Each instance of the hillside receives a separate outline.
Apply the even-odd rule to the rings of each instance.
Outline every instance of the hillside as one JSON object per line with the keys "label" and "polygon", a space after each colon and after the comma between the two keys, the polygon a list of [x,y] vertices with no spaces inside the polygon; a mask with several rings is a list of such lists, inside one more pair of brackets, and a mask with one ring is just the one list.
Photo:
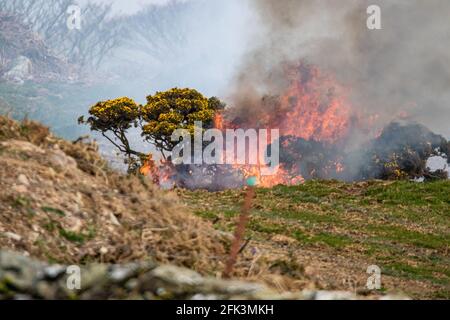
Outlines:
{"label": "hillside", "polygon": [[[247,234],[250,241],[246,249],[254,253],[254,259],[271,271],[288,275],[296,280],[274,279],[276,285],[284,289],[297,289],[305,285],[302,279],[314,281],[320,288],[364,291],[368,275],[366,271],[369,265],[378,265],[382,271],[382,292],[402,291],[414,298],[450,298],[450,180],[428,183],[371,181],[350,184],[333,181],[309,181],[303,185],[291,187],[279,186],[272,189],[258,189]],[[178,192],[189,208],[193,208],[197,215],[214,223],[217,230],[233,230],[243,197],[243,191],[235,190],[213,193],[200,191],[190,192],[184,190]],[[252,264],[246,271],[246,275],[256,279],[265,277],[267,271]]]}
{"label": "hillside", "polygon": [[[217,297],[237,297],[244,291],[247,298],[255,298],[252,284],[241,283],[233,293],[223,293],[236,288],[236,284],[220,281],[244,191],[232,190],[217,193],[177,190],[178,195],[157,189],[147,180],[134,176],[124,176],[113,171],[99,155],[95,143],[81,141],[71,142],[57,138],[40,124],[26,120],[20,123],[0,116],[0,286],[0,295],[19,293],[27,297],[70,298],[67,292],[61,289],[60,274],[44,287],[54,289],[43,292],[31,286],[44,280],[38,277],[48,264],[79,264],[93,274],[96,286],[78,298],[122,298],[135,296],[107,274],[116,268],[129,271],[129,278],[143,284],[138,291],[140,298],[148,292],[144,284],[152,279],[174,294],[166,297],[191,297],[195,294],[213,294]],[[386,293],[405,293],[416,298],[449,298],[449,181],[420,184],[405,182],[369,182],[350,184],[328,181],[317,181],[294,187],[279,186],[272,189],[258,189],[248,233],[249,242],[240,254],[233,276],[238,279],[265,284],[270,289],[260,289],[258,297],[291,291],[303,293],[284,298],[307,298],[334,297],[330,290],[346,291],[342,297],[357,298],[351,292],[370,298],[382,296]],[[366,269],[371,264],[378,264],[383,270],[382,291],[368,291],[364,289],[367,278]],[[185,273],[196,283],[195,288],[181,284]],[[9,274],[11,268],[23,268],[22,278]],[[97,263],[106,264],[98,269]]]}
{"label": "hillside", "polygon": [[173,194],[162,192],[145,181],[136,177],[123,176],[109,169],[106,163],[98,154],[94,143],[71,142],[56,138],[45,127],[31,121],[17,122],[4,117],[0,117],[0,230],[0,247],[21,252],[50,262],[67,263],[102,262],[124,263],[150,257],[160,262],[173,262],[180,266],[190,267],[203,272],[212,272],[221,260],[217,258],[215,262],[211,257],[221,257],[225,253],[223,240],[209,223],[185,212]]}

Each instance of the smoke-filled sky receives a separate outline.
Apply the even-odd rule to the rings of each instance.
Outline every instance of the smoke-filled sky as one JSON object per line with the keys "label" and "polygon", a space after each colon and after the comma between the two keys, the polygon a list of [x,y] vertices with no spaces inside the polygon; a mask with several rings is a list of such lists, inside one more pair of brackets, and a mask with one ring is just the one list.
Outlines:
{"label": "smoke-filled sky", "polygon": [[[304,60],[335,76],[342,85],[349,88],[352,107],[365,112],[376,113],[388,121],[400,115],[423,123],[437,132],[450,138],[450,22],[449,18],[450,1],[446,0],[375,0],[352,0],[338,1],[316,0],[229,0],[217,1],[185,0],[203,4],[192,11],[190,21],[186,26],[189,40],[182,45],[182,53],[174,60],[163,61],[157,66],[147,70],[142,64],[148,62],[133,54],[132,47],[124,55],[129,62],[135,62],[138,70],[143,70],[143,82],[156,89],[165,89],[170,86],[188,86],[195,87],[209,95],[218,95],[232,104],[236,102],[236,95],[244,95],[255,88],[262,94],[276,94],[284,82],[275,76],[283,63]],[[82,0],[113,2],[115,13],[132,14],[149,4],[165,4],[168,0]],[[368,30],[366,8],[372,4],[378,4],[381,8],[382,30]]]}
{"label": "smoke-filled sky", "polygon": [[[400,116],[423,123],[440,134],[450,136],[450,0],[399,0],[395,1],[383,0],[371,1],[363,0],[330,1],[322,0],[250,0],[259,18],[254,25],[261,31],[250,43],[250,52],[243,60],[237,73],[235,85],[238,97],[253,90],[265,94],[277,94],[284,84],[280,65],[287,63],[294,63],[303,59],[336,77],[341,84],[349,88],[351,102],[354,109],[376,114],[387,121]],[[366,10],[370,4],[378,4],[381,8],[382,30],[369,30],[366,23],[368,16]]]}

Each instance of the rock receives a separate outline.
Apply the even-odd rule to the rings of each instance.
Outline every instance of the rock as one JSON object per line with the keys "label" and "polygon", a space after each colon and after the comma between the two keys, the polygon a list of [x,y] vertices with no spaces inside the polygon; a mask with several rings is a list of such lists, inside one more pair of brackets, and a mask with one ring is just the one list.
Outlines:
{"label": "rock", "polygon": [[153,271],[151,276],[159,281],[163,283],[164,286],[173,287],[172,289],[175,291],[182,290],[190,290],[188,289],[194,286],[199,285],[203,282],[203,279],[198,273],[191,270],[169,265],[164,265],[157,268]]}
{"label": "rock", "polygon": [[282,245],[290,245],[297,242],[298,241],[290,237],[282,235],[276,235],[272,237],[271,240]]}
{"label": "rock", "polygon": [[116,216],[111,212],[109,212],[109,218],[111,223],[117,226],[121,226],[121,225]]}
{"label": "rock", "polygon": [[64,228],[72,232],[79,233],[82,229],[84,225],[81,219],[77,218],[73,216],[67,216],[69,217],[64,217],[64,223],[66,227]]}
{"label": "rock", "polygon": [[40,235],[38,232],[31,231],[33,232],[30,232],[28,237],[30,241],[34,242],[38,240]]}
{"label": "rock", "polygon": [[18,183],[23,185],[28,186],[30,185],[30,183],[26,175],[22,174],[20,174],[17,179]]}
{"label": "rock", "polygon": [[426,165],[427,169],[433,174],[438,174],[440,170],[442,173],[446,174],[448,179],[450,179],[450,169],[448,159],[444,156],[433,156],[427,159]]}
{"label": "rock", "polygon": [[[10,287],[14,288],[15,292],[11,292],[6,295],[17,295],[29,295],[34,296],[34,285],[36,277],[40,275],[45,265],[29,258],[16,253],[0,250],[0,284],[7,282],[9,283]],[[0,292],[0,300],[2,296]]]}
{"label": "rock", "polygon": [[73,170],[77,168],[77,164],[76,160],[71,157],[67,155],[62,151],[58,149],[59,150],[52,150],[51,153],[48,158],[49,161],[52,166],[60,169],[69,170]]}
{"label": "rock", "polygon": [[3,79],[9,81],[19,84],[23,84],[26,80],[30,80],[33,78],[32,73],[32,63],[30,59],[24,56],[19,56],[11,62],[11,66],[8,71],[3,74]]}
{"label": "rock", "polygon": [[154,267],[155,266],[151,263],[149,264],[145,267],[136,263],[130,263],[132,264],[127,264],[122,266],[120,265],[115,265],[110,268],[110,272],[109,275],[110,279],[114,281],[116,283],[120,283],[124,282],[128,280],[140,272],[140,269],[149,270],[153,269]]}
{"label": "rock", "polygon": [[341,291],[316,291],[314,294],[313,300],[354,300],[358,299],[356,295],[355,294],[351,292]]}
{"label": "rock", "polygon": [[[120,265],[92,264],[80,267],[80,274],[81,290],[69,289],[66,283],[70,275],[66,272],[69,266],[57,265],[48,265],[17,253],[0,250],[0,288],[3,283],[9,283],[7,292],[0,290],[0,299],[6,298],[21,299],[163,299],[171,299],[176,298],[198,300],[238,299],[251,300],[290,300],[294,299],[303,300],[340,300],[367,299],[367,297],[359,296],[351,292],[339,291],[322,291],[306,290],[302,292],[285,293],[281,294],[260,284],[241,281],[225,280],[203,276],[191,270],[170,265],[158,265],[152,261],[139,262]],[[407,299],[403,296],[387,296],[380,298],[390,300]]]}
{"label": "rock", "polygon": [[23,238],[19,235],[11,232],[7,232],[3,233],[3,235],[13,240],[17,241],[21,241],[22,239]]}
{"label": "rock", "polygon": [[64,273],[66,272],[66,268],[60,265],[51,265],[53,266],[49,266],[44,269],[44,274],[46,278],[51,279],[56,279]]}
{"label": "rock", "polygon": [[389,294],[387,295],[382,297],[378,300],[411,300],[410,298],[404,295],[400,294],[396,294],[390,295]]}

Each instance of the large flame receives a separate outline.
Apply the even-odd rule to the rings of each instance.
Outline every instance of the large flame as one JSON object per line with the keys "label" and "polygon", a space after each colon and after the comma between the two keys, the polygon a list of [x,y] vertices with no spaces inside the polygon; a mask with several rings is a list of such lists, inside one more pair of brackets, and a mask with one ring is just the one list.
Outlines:
{"label": "large flame", "polygon": [[[254,109],[250,112],[243,106],[230,106],[222,113],[218,113],[214,120],[214,127],[221,130],[242,128],[265,129],[279,129],[280,137],[287,137],[303,139],[307,141],[314,141],[330,145],[335,145],[346,139],[353,124],[352,121],[355,117],[348,99],[348,90],[329,75],[320,72],[318,68],[304,63],[285,67],[285,76],[288,85],[276,95],[261,97]],[[305,180],[297,163],[286,169],[280,164],[275,174],[268,176],[263,176],[260,171],[264,165],[236,165],[232,165],[233,170],[238,171],[246,178],[256,176],[259,186],[270,187],[280,184],[289,185],[303,183]],[[157,174],[159,180],[169,180],[176,169],[164,164],[164,174],[155,169],[154,162],[149,163],[143,173]],[[322,172],[341,173],[346,169],[338,158],[323,166]],[[285,147],[289,147],[290,138],[283,141]],[[316,169],[312,169],[307,176],[313,176]]]}
{"label": "large flame", "polygon": [[[253,128],[280,129],[280,136],[287,136],[333,144],[343,140],[348,134],[351,122],[351,107],[346,97],[348,91],[334,80],[331,76],[323,74],[315,67],[301,63],[294,66],[287,67],[285,73],[289,84],[286,90],[276,97],[266,97],[260,102],[266,105],[256,114],[252,114],[249,118],[239,119],[239,126]],[[270,176],[261,176],[261,166],[248,166],[236,165],[235,168],[242,171],[246,177],[255,176],[258,180],[261,187],[271,187],[278,184],[285,184],[289,185],[303,183],[305,180],[296,168],[285,169],[281,164],[275,174]],[[222,116],[218,116],[215,123],[217,128],[222,129],[235,126],[231,123],[225,123]],[[328,167],[324,169],[336,172],[342,172],[344,167],[339,161],[335,161],[332,168]]]}
{"label": "large flame", "polygon": [[346,99],[346,90],[329,76],[322,75],[316,67],[306,67],[301,65],[290,70],[288,74],[291,83],[289,89],[282,95],[281,100],[282,110],[286,110],[286,114],[283,121],[278,124],[282,132],[282,136],[293,136],[302,138],[306,140],[324,141],[333,143],[345,137],[348,131],[350,124],[351,107],[349,103]]}

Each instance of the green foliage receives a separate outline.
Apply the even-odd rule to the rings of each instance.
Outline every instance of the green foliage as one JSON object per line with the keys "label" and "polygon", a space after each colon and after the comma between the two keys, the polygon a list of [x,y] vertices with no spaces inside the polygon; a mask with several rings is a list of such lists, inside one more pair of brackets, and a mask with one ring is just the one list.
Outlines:
{"label": "green foliage", "polygon": [[57,215],[63,217],[65,216],[65,212],[62,210],[56,208],[50,207],[45,207],[45,206],[41,208],[44,212],[56,214]]}
{"label": "green foliage", "polygon": [[201,121],[204,129],[212,128],[216,111],[223,109],[225,105],[218,99],[214,97],[208,99],[196,90],[187,88],[183,89],[174,88],[164,92],[158,92],[154,95],[147,96],[147,104],[143,106],[136,104],[132,99],[125,97],[99,102],[90,108],[89,112],[90,116],[85,122],[84,117],[79,117],[79,123],[88,124],[92,130],[100,132],[120,151],[128,156],[127,162],[130,168],[134,168],[148,158],[144,153],[131,149],[127,134],[128,129],[132,127],[141,127],[142,135],[148,141],[155,145],[158,150],[165,156],[164,151],[171,151],[178,141],[172,142],[171,137],[174,131],[178,129],[185,129],[193,136],[195,121]]}
{"label": "green foliage", "polygon": [[[78,120],[79,123],[87,123],[93,131],[98,131],[123,153],[128,156],[130,164],[135,162],[130,160],[132,155],[142,158],[144,156],[142,153],[135,151],[130,148],[130,144],[126,135],[128,129],[130,129],[133,125],[137,128],[140,115],[140,107],[132,99],[125,97],[99,102],[90,108],[89,112],[90,116],[86,122],[82,116]],[[107,134],[112,133],[113,137]]]}
{"label": "green foliage", "polygon": [[171,134],[178,129],[183,129],[188,130],[193,136],[195,121],[201,121],[204,128],[211,127],[213,122],[216,111],[223,108],[223,104],[216,98],[212,98],[208,99],[196,90],[190,89],[181,89],[176,88],[163,92],[157,92],[155,95],[147,97],[147,104],[142,107],[142,118],[147,122],[143,127],[143,136],[156,145],[161,150],[171,151],[177,142],[171,142]]}
{"label": "green foliage", "polygon": [[110,131],[123,131],[129,129],[134,123],[137,127],[137,121],[139,117],[139,107],[132,99],[125,97],[101,102],[99,102],[90,108],[89,112],[91,116],[87,121],[90,125],[92,130],[103,132]]}
{"label": "green foliage", "polygon": [[79,243],[81,244],[85,242],[85,238],[83,234],[69,231],[62,228],[60,228],[59,231],[60,235],[69,241]]}

